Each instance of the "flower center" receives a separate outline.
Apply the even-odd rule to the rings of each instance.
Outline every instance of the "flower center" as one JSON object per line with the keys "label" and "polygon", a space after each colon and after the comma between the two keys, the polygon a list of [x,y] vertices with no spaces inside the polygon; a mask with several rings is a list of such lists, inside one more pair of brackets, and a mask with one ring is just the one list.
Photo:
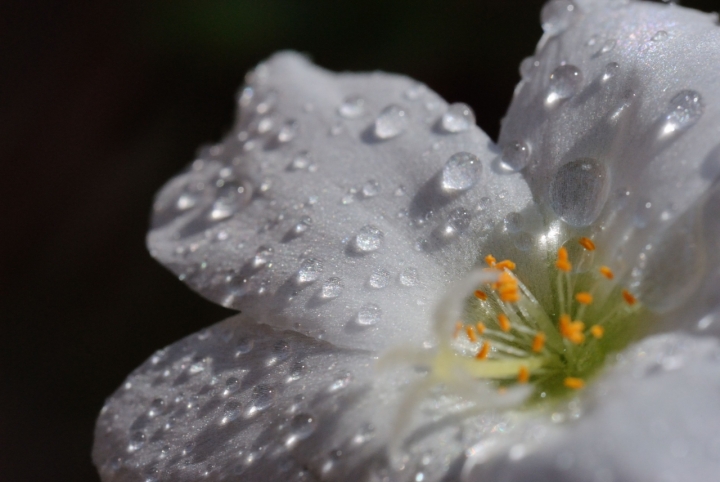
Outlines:
{"label": "flower center", "polygon": [[[466,301],[461,319],[456,323],[448,349],[441,349],[437,365],[460,365],[471,377],[495,381],[501,390],[516,384],[533,384],[535,394],[529,399],[537,401],[583,388],[588,380],[602,367],[608,354],[619,351],[636,337],[642,306],[634,296],[617,282],[611,267],[592,264],[586,272],[573,271],[573,262],[566,247],[561,247],[547,266],[552,293],[542,304],[515,273],[517,266],[512,260],[497,261],[491,254],[485,257],[486,271],[495,274],[494,281],[482,283]],[[597,248],[591,239],[583,237],[577,241],[580,255],[594,252]]]}

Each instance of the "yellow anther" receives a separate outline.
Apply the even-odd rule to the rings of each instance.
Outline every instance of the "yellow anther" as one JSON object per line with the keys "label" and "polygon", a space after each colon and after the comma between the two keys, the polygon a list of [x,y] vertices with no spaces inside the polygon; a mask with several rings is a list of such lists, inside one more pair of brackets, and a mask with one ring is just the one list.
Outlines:
{"label": "yellow anther", "polygon": [[622,296],[626,303],[631,306],[635,304],[637,300],[634,295],[631,294],[627,289],[623,289],[622,294]]}
{"label": "yellow anther", "polygon": [[575,298],[577,302],[582,304],[587,305],[591,304],[593,300],[593,296],[588,292],[580,292],[575,295]]}
{"label": "yellow anther", "polygon": [[492,267],[493,266],[495,266],[496,262],[496,258],[495,258],[491,255],[487,255],[484,259],[487,264]]}
{"label": "yellow anther", "polygon": [[474,293],[474,296],[478,299],[483,301],[487,300],[487,295],[484,291],[478,290],[477,289]]}
{"label": "yellow anther", "polygon": [[498,317],[498,321],[500,328],[503,332],[509,332],[511,328],[511,324],[509,318],[504,314],[499,314]]}
{"label": "yellow anther", "polygon": [[481,335],[485,333],[486,328],[485,324],[481,322],[478,322],[476,325],[476,329],[478,333],[479,334]]}
{"label": "yellow anther", "polygon": [[586,237],[581,237],[579,240],[579,244],[584,248],[589,251],[593,251],[597,248],[596,247],[593,241],[590,239]]}
{"label": "yellow anther", "polygon": [[580,321],[571,321],[570,315],[564,314],[560,316],[559,325],[559,329],[562,336],[575,344],[582,344],[585,340],[585,336],[583,332],[585,327],[584,323]]}
{"label": "yellow anther", "polygon": [[614,274],[612,270],[608,267],[606,266],[602,266],[598,269],[602,275],[609,280],[611,280],[614,278]]}
{"label": "yellow anther", "polygon": [[457,321],[455,325],[455,328],[453,334],[453,338],[457,338],[463,327],[463,323],[461,321]]}
{"label": "yellow anther", "polygon": [[581,389],[585,386],[585,382],[582,379],[574,377],[568,377],[564,379],[564,386],[568,388],[577,390]]}
{"label": "yellow anther", "polygon": [[558,258],[556,262],[556,267],[560,270],[564,272],[570,272],[572,268],[572,264],[569,262],[567,249],[565,247],[561,247],[558,251]]}
{"label": "yellow anther", "polygon": [[511,271],[516,269],[516,265],[513,261],[509,260],[504,260],[495,264],[495,268],[500,269],[506,269],[511,270]]}
{"label": "yellow anther", "polygon": [[528,382],[530,377],[530,373],[527,367],[525,366],[521,366],[519,370],[517,379],[518,383],[519,383],[523,384]]}
{"label": "yellow anther", "polygon": [[539,353],[544,347],[546,340],[546,335],[542,332],[538,332],[535,336],[532,343],[532,351],[536,353]]}
{"label": "yellow anther", "polygon": [[477,342],[477,337],[474,328],[469,325],[465,327],[465,329],[466,333],[469,340],[473,343]]}
{"label": "yellow anther", "polygon": [[484,341],[481,347],[476,356],[476,359],[480,360],[484,360],[488,357],[490,350],[490,344],[488,341]]}
{"label": "yellow anther", "polygon": [[604,329],[603,327],[598,325],[593,325],[590,330],[592,335],[597,339],[601,338],[604,334]]}

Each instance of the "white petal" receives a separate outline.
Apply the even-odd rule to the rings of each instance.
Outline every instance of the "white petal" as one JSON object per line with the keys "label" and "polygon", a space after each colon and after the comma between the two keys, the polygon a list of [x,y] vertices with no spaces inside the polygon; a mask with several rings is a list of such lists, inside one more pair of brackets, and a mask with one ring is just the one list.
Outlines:
{"label": "white petal", "polygon": [[[222,143],[203,151],[187,171],[170,181],[157,196],[148,244],[153,255],[203,295],[226,306],[238,308],[256,321],[294,329],[346,346],[378,349],[403,341],[428,340],[431,326],[430,313],[444,286],[470,270],[479,257],[483,236],[506,212],[520,210],[530,203],[529,191],[519,174],[500,173],[494,163],[498,154],[489,139],[473,124],[471,114],[459,105],[450,111],[456,118],[442,120],[449,106],[428,88],[407,78],[383,73],[334,75],[316,67],[295,53],[279,53],[249,75],[249,86],[241,92],[238,122]],[[442,171],[451,156],[459,152],[469,152],[479,160],[469,165],[466,156],[457,157]]]}
{"label": "white petal", "polygon": [[717,480],[717,471],[720,464],[720,405],[717,400],[720,389],[720,344],[714,339],[701,339],[679,335],[662,335],[645,340],[623,354],[618,364],[592,388],[582,404],[584,412],[578,421],[569,421],[555,426],[533,427],[505,455],[488,460],[482,453],[468,461],[464,478],[466,482],[492,480],[510,482],[531,480],[538,481],[709,481]]}

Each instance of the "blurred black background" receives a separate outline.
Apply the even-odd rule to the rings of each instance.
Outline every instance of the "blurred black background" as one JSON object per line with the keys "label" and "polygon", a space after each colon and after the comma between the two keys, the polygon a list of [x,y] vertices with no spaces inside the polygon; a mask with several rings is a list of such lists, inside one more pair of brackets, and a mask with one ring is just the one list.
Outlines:
{"label": "blurred black background", "polygon": [[[99,481],[90,459],[94,420],[104,401],[132,369],[159,348],[233,313],[194,295],[148,256],[144,243],[153,193],[192,158],[197,146],[218,140],[233,123],[234,97],[246,71],[278,49],[295,49],[309,54],[318,64],[334,70],[383,70],[404,73],[427,83],[449,101],[465,101],[474,108],[479,125],[494,138],[519,76],[516,68],[523,57],[531,54],[541,33],[538,17],[543,0],[245,0],[126,0],[122,1],[20,0],[0,2],[0,130],[2,233],[0,237],[0,317],[2,321],[0,367],[0,481]],[[709,11],[718,0],[696,0],[683,3]]]}

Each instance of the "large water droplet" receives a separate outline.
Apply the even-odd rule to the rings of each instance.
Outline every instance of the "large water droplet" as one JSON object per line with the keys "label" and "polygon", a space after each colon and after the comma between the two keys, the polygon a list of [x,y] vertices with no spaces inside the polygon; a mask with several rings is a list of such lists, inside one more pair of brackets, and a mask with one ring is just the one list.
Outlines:
{"label": "large water droplet", "polygon": [[222,220],[232,216],[243,207],[249,203],[252,195],[252,189],[249,183],[243,183],[240,185],[231,182],[225,184],[218,190],[217,197],[211,209],[209,216],[211,220],[216,221]]}
{"label": "large water droplet", "polygon": [[472,218],[471,214],[463,207],[457,207],[448,214],[448,217],[444,224],[440,227],[439,235],[444,239],[449,240],[465,232],[469,226]]}
{"label": "large water droplet", "polygon": [[352,119],[361,117],[365,111],[366,102],[364,98],[358,95],[352,95],[347,97],[346,97],[338,109],[339,115],[345,118]]}
{"label": "large water droplet", "polygon": [[442,116],[441,121],[442,128],[447,132],[454,133],[465,131],[475,124],[475,116],[471,108],[467,105],[463,103],[452,103],[449,107],[446,113]]}
{"label": "large water droplet", "polygon": [[259,384],[253,390],[251,400],[250,414],[267,409],[273,405],[275,400],[275,388],[269,385]]}
{"label": "large water droplet", "polygon": [[412,287],[417,285],[419,281],[419,274],[417,269],[413,268],[407,268],[400,274],[399,281],[401,285],[408,287]]}
{"label": "large water droplet", "polygon": [[590,224],[598,217],[606,202],[610,185],[607,170],[604,164],[594,159],[586,158],[581,158],[561,166],[555,175],[550,188],[550,196],[551,206],[555,213],[564,221],[573,226],[586,226]]}
{"label": "large water droplet", "polygon": [[181,211],[193,208],[197,203],[197,197],[194,193],[188,192],[183,192],[178,198],[176,202],[176,208]]}
{"label": "large water droplet", "polygon": [[389,139],[398,136],[407,128],[408,118],[407,112],[402,107],[393,104],[386,107],[382,110],[376,119],[374,127],[375,136],[380,139]]}
{"label": "large water droplet", "polygon": [[454,193],[467,190],[474,186],[479,181],[482,170],[482,165],[479,159],[475,155],[465,152],[458,152],[450,157],[443,168],[441,176],[441,186],[443,190],[449,193]]}
{"label": "large water droplet", "polygon": [[296,137],[298,130],[298,122],[293,119],[288,119],[282,126],[279,131],[277,136],[277,140],[282,143],[286,143],[290,141]]}
{"label": "large water droplet", "polygon": [[313,415],[306,413],[302,413],[294,416],[290,423],[290,434],[286,441],[286,445],[291,446],[302,440],[307,439],[316,430],[317,424],[317,419]]}
{"label": "large water droplet", "polygon": [[324,282],[320,292],[320,296],[325,299],[333,299],[338,297],[342,292],[344,288],[344,283],[340,278],[336,277],[331,277]]}
{"label": "large water droplet", "polygon": [[548,86],[548,93],[545,102],[547,106],[552,106],[575,95],[579,91],[582,84],[583,78],[582,72],[575,65],[565,64],[555,69],[551,75]]}
{"label": "large water droplet", "polygon": [[356,320],[359,325],[366,326],[371,326],[376,324],[381,321],[382,313],[381,309],[376,304],[368,303],[363,305],[358,312]]}
{"label": "large water droplet", "polygon": [[683,90],[677,94],[670,100],[664,124],[661,131],[662,136],[670,135],[678,131],[686,130],[691,127],[702,117],[704,110],[704,106],[702,97],[698,92],[691,90]]}
{"label": "large water droplet", "polygon": [[372,225],[367,225],[360,229],[354,240],[354,246],[356,250],[361,253],[366,253],[374,251],[380,248],[385,234],[379,229]]}
{"label": "large water droplet", "polygon": [[569,0],[552,0],[544,5],[541,11],[541,19],[542,29],[547,33],[551,35],[557,34],[567,29],[572,22],[576,7],[573,1]]}
{"label": "large water droplet", "polygon": [[368,281],[369,287],[376,289],[381,289],[385,288],[388,284],[390,280],[391,276],[387,270],[383,269],[378,269],[372,273]]}
{"label": "large water droplet", "polygon": [[309,284],[318,280],[323,271],[323,265],[321,261],[313,258],[309,258],[302,261],[299,269],[296,274],[296,283],[302,285]]}
{"label": "large water droplet", "polygon": [[500,160],[502,168],[512,171],[519,171],[525,168],[528,164],[530,156],[530,151],[529,147],[525,142],[519,141],[514,141],[507,144],[503,149]]}

